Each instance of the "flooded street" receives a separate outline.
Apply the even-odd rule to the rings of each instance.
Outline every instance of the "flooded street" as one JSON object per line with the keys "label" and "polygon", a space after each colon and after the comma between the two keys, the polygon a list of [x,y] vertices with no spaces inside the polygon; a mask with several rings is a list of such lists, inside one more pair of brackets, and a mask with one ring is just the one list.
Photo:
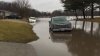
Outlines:
{"label": "flooded street", "polygon": [[71,21],[73,27],[73,31],[71,32],[53,32],[49,31],[49,22],[47,22],[51,19],[49,18],[41,18],[38,20],[40,21],[35,24],[33,29],[38,36],[40,38],[37,41],[29,43],[30,44],[33,46],[37,55],[38,56],[100,56],[100,24],[95,22],[91,22],[79,21]]}

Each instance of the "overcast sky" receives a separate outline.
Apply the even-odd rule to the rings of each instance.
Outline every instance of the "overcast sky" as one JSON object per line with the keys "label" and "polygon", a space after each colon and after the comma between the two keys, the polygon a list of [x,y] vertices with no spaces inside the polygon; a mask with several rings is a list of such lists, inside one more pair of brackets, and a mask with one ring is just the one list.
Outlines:
{"label": "overcast sky", "polygon": [[[32,8],[36,9],[40,11],[48,11],[53,12],[51,11],[56,10],[63,9],[62,5],[60,1],[61,0],[29,0],[30,4],[31,4]],[[0,0],[1,1],[10,1],[10,2],[14,0]]]}

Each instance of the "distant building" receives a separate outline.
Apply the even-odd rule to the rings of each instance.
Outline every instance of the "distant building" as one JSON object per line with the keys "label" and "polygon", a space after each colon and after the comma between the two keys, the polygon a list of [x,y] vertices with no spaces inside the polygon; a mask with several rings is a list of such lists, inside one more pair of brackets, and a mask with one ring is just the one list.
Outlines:
{"label": "distant building", "polygon": [[0,17],[1,19],[7,17],[5,16],[16,15],[18,14],[16,13],[4,10],[0,10]]}
{"label": "distant building", "polygon": [[100,6],[94,7],[98,10],[96,11],[100,11]]}

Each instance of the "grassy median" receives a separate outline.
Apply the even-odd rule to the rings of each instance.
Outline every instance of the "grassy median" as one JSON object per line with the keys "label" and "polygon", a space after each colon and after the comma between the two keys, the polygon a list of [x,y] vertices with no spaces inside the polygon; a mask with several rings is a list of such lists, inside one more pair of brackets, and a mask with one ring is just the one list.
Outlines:
{"label": "grassy median", "polygon": [[0,41],[5,42],[12,42],[23,43],[27,43],[31,41],[37,40],[38,38],[34,32],[32,30],[32,26],[27,23],[22,21],[10,20],[0,20]]}

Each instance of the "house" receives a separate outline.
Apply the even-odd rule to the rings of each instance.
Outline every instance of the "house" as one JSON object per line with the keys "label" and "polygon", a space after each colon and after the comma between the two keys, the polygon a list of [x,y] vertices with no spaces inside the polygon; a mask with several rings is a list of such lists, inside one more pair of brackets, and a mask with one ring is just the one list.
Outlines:
{"label": "house", "polygon": [[0,10],[0,18],[3,19],[1,18],[6,18],[8,16],[13,15],[17,15],[17,13],[12,12],[4,10]]}

